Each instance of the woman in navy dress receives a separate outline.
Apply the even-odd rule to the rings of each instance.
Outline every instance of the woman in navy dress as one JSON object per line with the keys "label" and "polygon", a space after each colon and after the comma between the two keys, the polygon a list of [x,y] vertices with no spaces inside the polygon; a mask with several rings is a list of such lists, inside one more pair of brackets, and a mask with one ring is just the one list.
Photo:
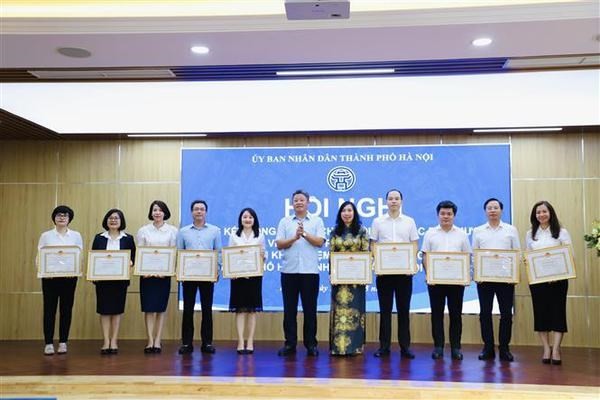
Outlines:
{"label": "woman in navy dress", "polygon": [[[144,312],[148,341],[143,353],[161,353],[161,339],[165,313],[168,303],[172,278],[168,276],[140,276],[140,296],[142,312]],[[177,228],[165,222],[170,218],[171,214],[167,205],[163,201],[154,200],[150,206],[147,218],[153,222],[140,228],[137,234],[137,245],[149,247],[155,246],[164,247],[176,247]]]}
{"label": "woman in navy dress", "polygon": [[[238,354],[252,354],[254,349],[253,343],[256,324],[256,313],[263,310],[262,297],[262,276],[254,277],[231,279],[229,311],[236,313],[236,322],[238,337],[238,343],[237,350]],[[259,230],[259,222],[256,212],[251,208],[244,208],[240,213],[238,219],[238,230],[230,236],[229,246],[257,245],[261,245],[261,253],[264,258],[265,251],[265,241],[264,237]],[[246,320],[248,327],[248,336],[245,344],[244,335]]]}
{"label": "woman in navy dress", "polygon": [[[101,354],[117,354],[118,350],[117,341],[121,317],[124,312],[127,290],[129,284],[129,280],[110,280],[106,281],[98,281],[94,282],[96,288],[97,312],[100,316],[103,336],[103,345],[101,349]],[[123,212],[118,209],[110,209],[103,218],[102,226],[106,231],[95,236],[92,246],[92,250],[131,250],[130,266],[134,263],[136,246],[133,237],[125,232],[126,224],[125,218]]]}

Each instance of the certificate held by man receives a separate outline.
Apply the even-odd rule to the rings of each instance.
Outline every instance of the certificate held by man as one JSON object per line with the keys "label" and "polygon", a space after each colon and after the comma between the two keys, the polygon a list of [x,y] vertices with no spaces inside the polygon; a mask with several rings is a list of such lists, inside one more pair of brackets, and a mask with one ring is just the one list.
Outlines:
{"label": "certificate held by man", "polygon": [[519,283],[519,272],[520,250],[483,249],[474,249],[474,281],[480,282]]}
{"label": "certificate held by man", "polygon": [[177,251],[176,247],[137,247],[136,262],[134,268],[134,275],[147,276],[173,276],[175,273],[175,263]]}
{"label": "certificate held by man", "polygon": [[88,261],[87,280],[91,281],[114,280],[130,280],[130,275],[129,271],[130,263],[130,250],[93,250],[88,252]]}
{"label": "certificate held by man", "polygon": [[225,278],[238,278],[259,276],[263,276],[263,258],[261,254],[261,245],[243,245],[241,246],[232,246],[222,248],[223,276]]}
{"label": "certificate held by man", "polygon": [[177,275],[177,281],[201,281],[216,282],[218,277],[217,251],[211,250],[178,250]]}
{"label": "certificate held by man", "polygon": [[330,260],[331,284],[359,284],[363,285],[372,283],[371,256],[370,252],[332,252]]}
{"label": "certificate held by man", "polygon": [[467,286],[470,282],[470,254],[459,252],[426,252],[426,279],[428,284],[438,284],[461,285]]}
{"label": "certificate held by man", "polygon": [[388,242],[386,243],[380,243],[378,242],[373,244],[374,262],[374,270],[377,275],[413,275],[418,272],[418,268],[416,260],[417,246],[417,242],[399,243]]}
{"label": "certificate held by man", "polygon": [[48,246],[40,249],[38,256],[38,278],[67,277],[76,277],[81,276],[80,264],[81,250],[78,246]]}

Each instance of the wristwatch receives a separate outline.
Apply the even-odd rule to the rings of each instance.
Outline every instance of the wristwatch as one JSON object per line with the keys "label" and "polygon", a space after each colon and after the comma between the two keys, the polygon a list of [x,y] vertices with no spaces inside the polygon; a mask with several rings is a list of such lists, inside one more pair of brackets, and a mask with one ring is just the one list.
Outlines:
{"label": "wristwatch", "polygon": [[303,232],[301,236],[305,238],[306,238],[306,232]]}

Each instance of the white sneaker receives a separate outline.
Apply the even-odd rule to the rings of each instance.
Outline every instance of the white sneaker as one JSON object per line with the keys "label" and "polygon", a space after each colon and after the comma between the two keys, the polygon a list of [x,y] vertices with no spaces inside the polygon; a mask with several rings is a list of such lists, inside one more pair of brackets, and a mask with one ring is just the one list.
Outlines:
{"label": "white sneaker", "polygon": [[59,354],[63,354],[67,353],[67,344],[65,343],[59,343],[57,353]]}
{"label": "white sneaker", "polygon": [[44,349],[44,355],[53,355],[55,352],[53,344],[47,344]]}

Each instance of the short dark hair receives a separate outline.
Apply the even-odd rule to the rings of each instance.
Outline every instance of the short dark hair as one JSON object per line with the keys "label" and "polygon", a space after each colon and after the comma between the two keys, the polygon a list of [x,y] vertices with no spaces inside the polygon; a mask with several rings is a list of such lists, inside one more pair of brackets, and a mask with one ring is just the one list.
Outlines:
{"label": "short dark hair", "polygon": [[401,200],[403,200],[403,196],[401,191],[397,189],[393,188],[393,189],[388,190],[388,192],[387,192],[385,197],[387,201],[387,199],[388,197],[391,192],[395,191],[399,193],[400,195]]}
{"label": "short dark hair", "polygon": [[108,224],[108,220],[110,216],[114,213],[118,214],[120,218],[120,223],[119,230],[125,230],[126,228],[126,222],[125,217],[123,213],[120,209],[114,208],[108,211],[104,217],[102,222],[102,226],[105,230],[109,230]]}
{"label": "short dark hair", "polygon": [[436,211],[438,215],[440,211],[442,208],[448,209],[449,208],[453,210],[454,215],[458,214],[457,213],[457,207],[453,202],[448,200],[443,200],[445,201],[441,201],[438,205],[437,204]]}
{"label": "short dark hair", "polygon": [[148,219],[153,221],[152,212],[154,205],[158,206],[164,214],[164,220],[168,220],[170,218],[171,214],[171,213],[166,203],[160,200],[154,200],[150,205],[148,215]]}
{"label": "short dark hair", "polygon": [[490,198],[486,200],[483,205],[483,209],[486,210],[488,203],[494,201],[498,202],[499,205],[501,210],[503,210],[503,203],[499,200],[495,198]]}
{"label": "short dark hair", "polygon": [[238,220],[238,228],[236,232],[236,236],[240,237],[243,230],[242,219],[243,214],[247,211],[254,218],[254,222],[252,228],[254,235],[254,237],[258,238],[259,236],[259,222],[258,217],[255,211],[251,208],[247,207],[247,208],[242,209],[239,215]]}
{"label": "short dark hair", "polygon": [[63,205],[59,205],[53,210],[51,218],[54,224],[56,215],[60,213],[64,214],[68,214],[69,218],[69,224],[74,218],[74,212],[69,206]]}
{"label": "short dark hair", "polygon": [[304,196],[309,202],[310,197],[308,192],[304,191],[305,190],[297,189],[292,195],[292,200],[296,195],[300,194]]}
{"label": "short dark hair", "polygon": [[192,201],[190,207],[190,211],[193,211],[195,204],[197,204],[199,203],[204,205],[207,212],[208,210],[208,206],[206,201],[205,200],[201,200],[197,199]]}

